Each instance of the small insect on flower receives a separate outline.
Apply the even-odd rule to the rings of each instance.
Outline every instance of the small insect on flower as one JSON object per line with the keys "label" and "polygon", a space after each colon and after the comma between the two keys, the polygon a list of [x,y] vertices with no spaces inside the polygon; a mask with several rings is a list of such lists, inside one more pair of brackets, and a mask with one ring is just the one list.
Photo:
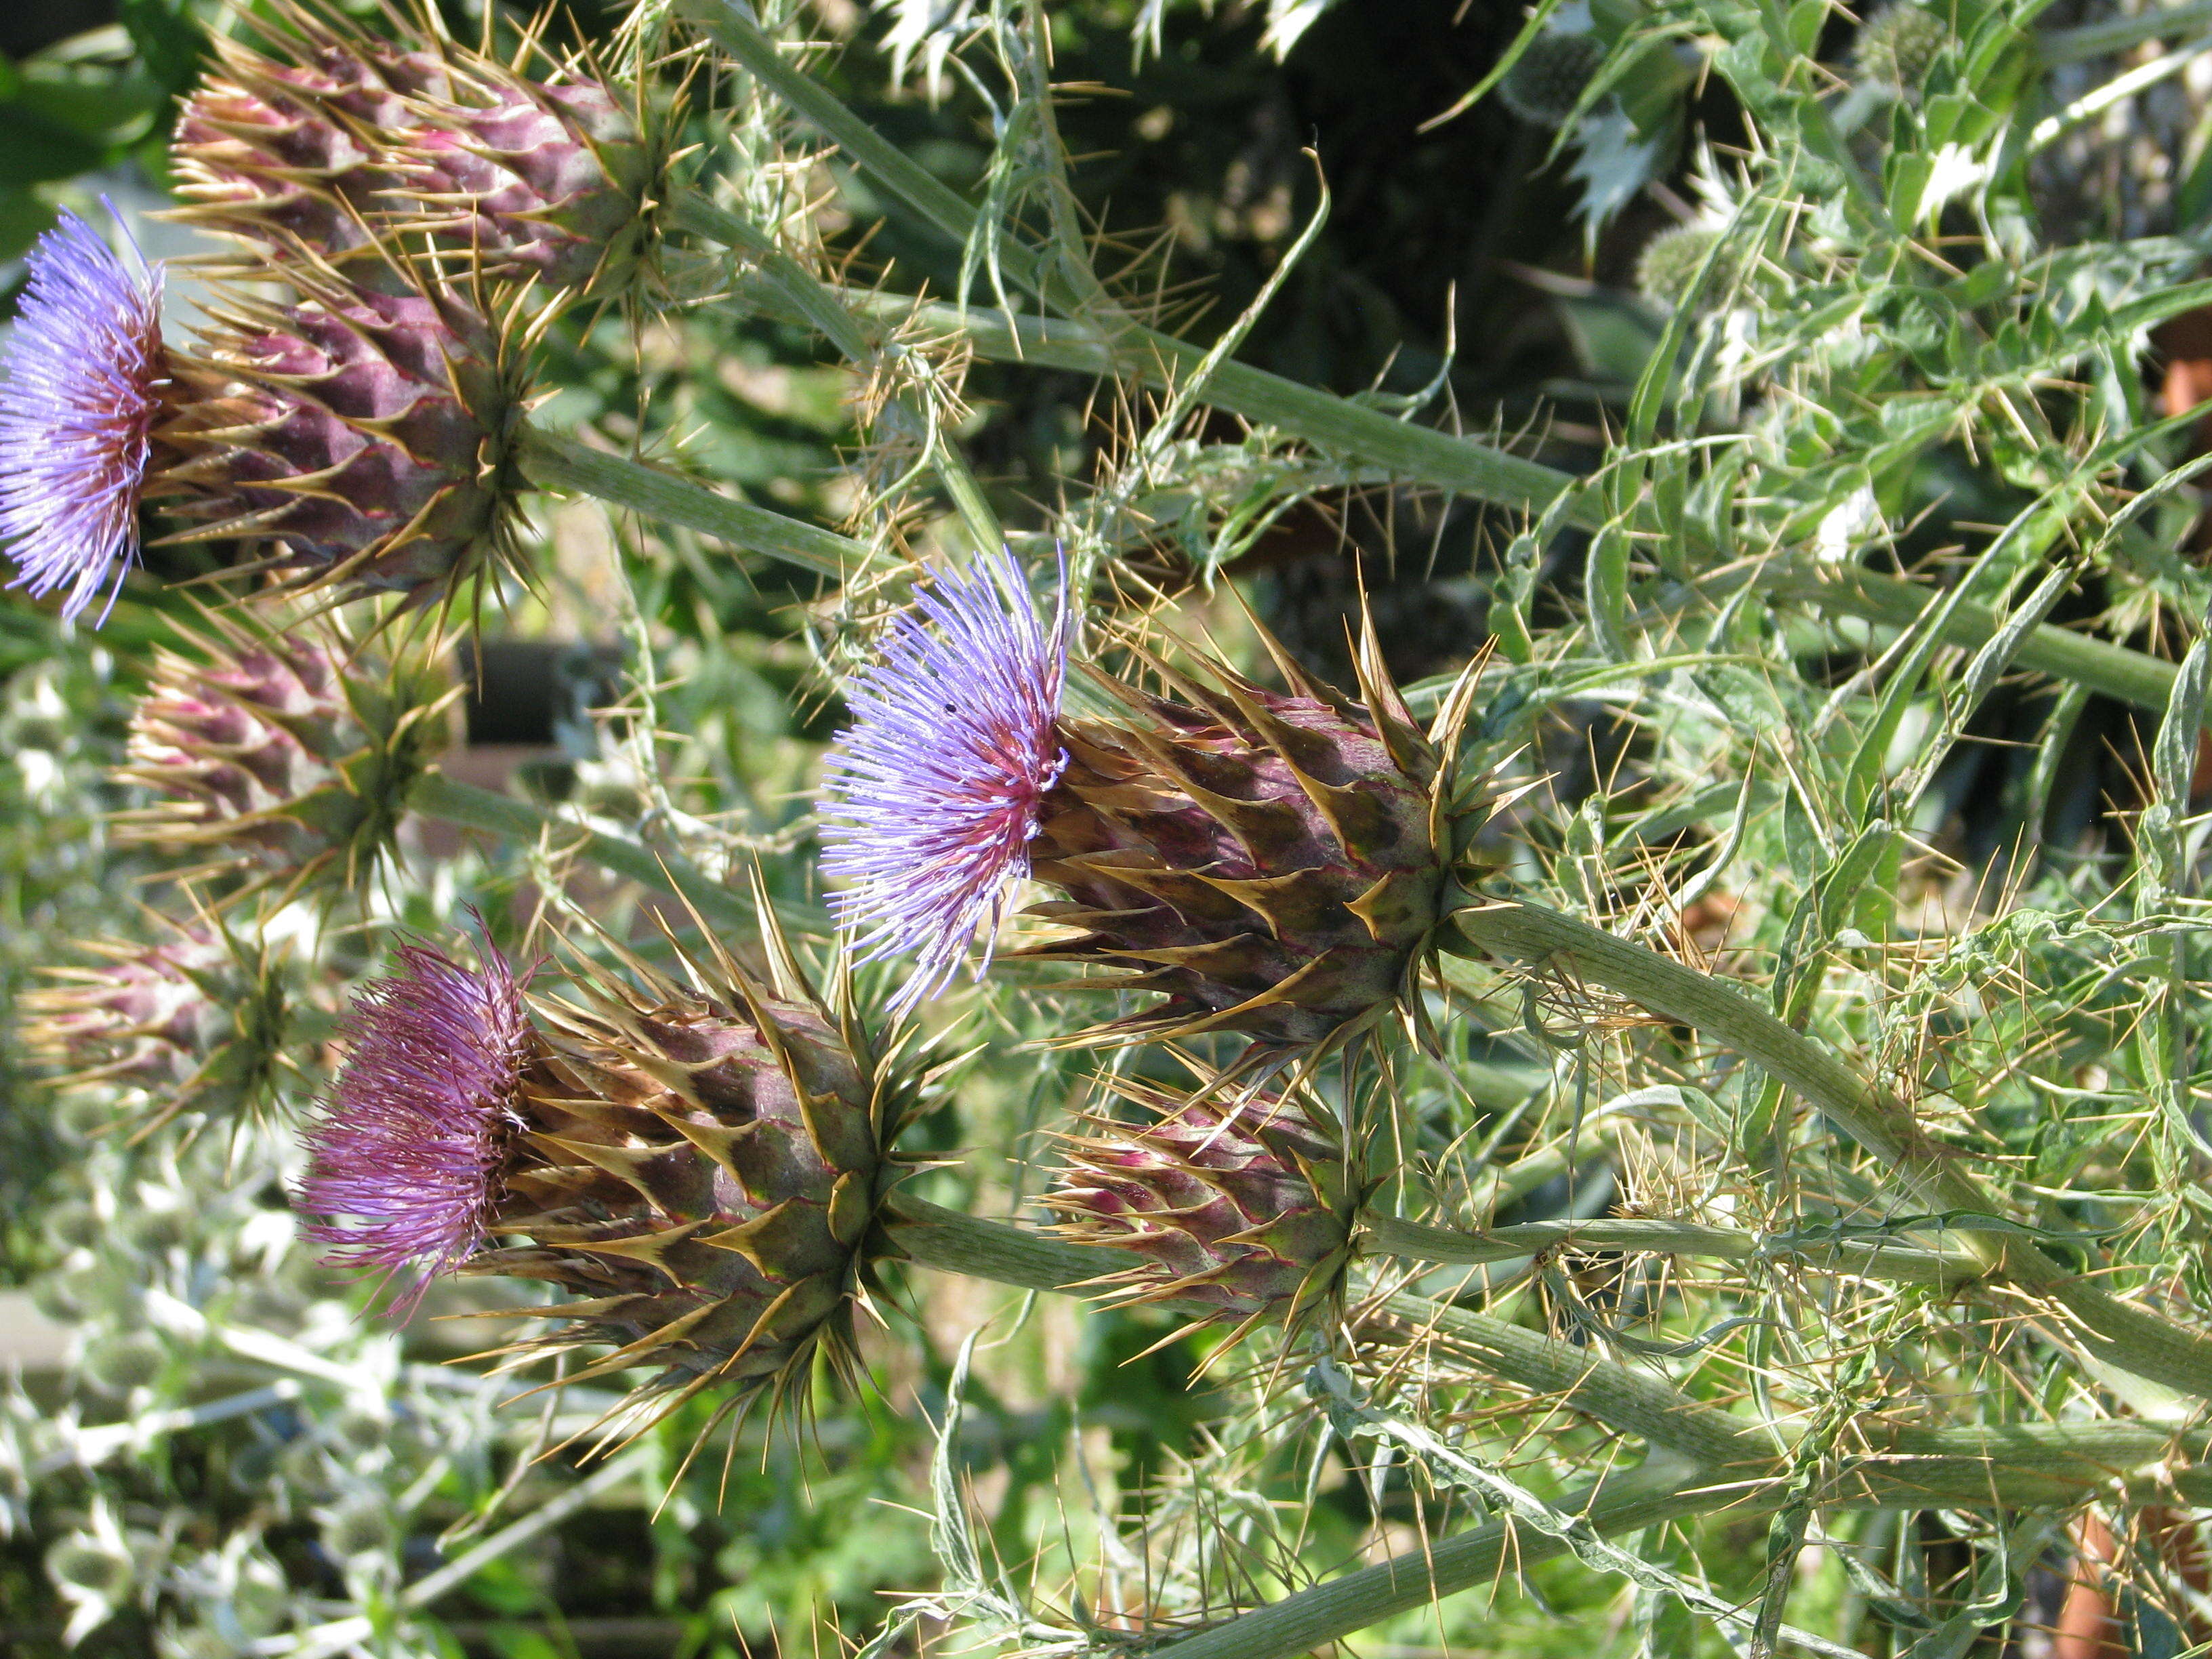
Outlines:
{"label": "small insect on flower", "polygon": [[112,573],[114,592],[139,549],[138,503],[153,453],[153,435],[168,373],[161,331],[161,266],[137,258],[135,270],[87,222],[64,209],[27,256],[28,283],[8,348],[5,385],[0,385],[0,530],[19,572],[12,583],[39,597],[62,592],[62,615],[72,621],[89,606]]}
{"label": "small insect on flower", "polygon": [[500,1171],[519,1120],[514,1102],[533,1042],[521,990],[512,969],[486,939],[480,968],[471,969],[426,944],[401,945],[398,974],[371,983],[356,998],[349,1027],[349,1053],[334,1089],[307,1135],[310,1164],[299,1194],[302,1211],[325,1218],[308,1226],[308,1236],[335,1247],[330,1264],[382,1270],[389,1277],[411,1267],[418,1275],[392,1305],[398,1316],[411,1310],[431,1279],[455,1265],[483,1242],[501,1196]]}
{"label": "small insect on flower", "polygon": [[1038,620],[1018,562],[1006,551],[971,573],[947,573],[915,593],[915,611],[896,619],[881,659],[860,673],[847,694],[854,718],[831,752],[823,834],[824,872],[843,888],[832,900],[863,961],[911,953],[918,967],[895,1004],[904,1008],[934,994],[951,974],[979,929],[994,933],[1011,887],[1026,874],[1043,800],[1068,763],[1057,729],[1067,651],[1065,587],[1049,626]]}

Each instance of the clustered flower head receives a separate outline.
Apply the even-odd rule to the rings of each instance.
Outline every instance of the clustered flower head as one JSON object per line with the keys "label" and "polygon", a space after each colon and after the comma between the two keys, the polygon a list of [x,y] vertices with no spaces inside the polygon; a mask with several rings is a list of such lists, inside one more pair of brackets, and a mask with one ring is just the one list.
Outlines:
{"label": "clustered flower head", "polygon": [[[1401,1000],[1441,919],[1451,831],[1450,745],[1421,732],[1389,685],[1370,635],[1361,650],[1362,703],[1349,702],[1280,659],[1290,692],[1269,692],[1216,663],[1192,674],[1159,668],[1182,701],[1100,679],[1119,709],[1109,717],[1070,717],[1060,709],[1067,616],[1040,625],[1018,568],[1008,554],[924,589],[849,696],[854,718],[829,759],[824,870],[844,887],[834,899],[865,955],[912,954],[918,963],[902,1000],[933,995],[981,930],[996,927],[1015,883],[1032,874],[1067,896],[1033,910],[1077,932],[1022,954],[1130,970],[1103,987],[1164,992],[1166,1000],[1092,1034],[1109,1042],[1239,1031],[1277,1055],[1345,1039]],[[1440,732],[1464,718],[1464,701],[1448,706]]]}
{"label": "clustered flower head", "polygon": [[970,572],[948,574],[915,594],[915,611],[894,620],[880,660],[863,669],[846,691],[854,720],[832,753],[823,834],[824,872],[841,885],[831,902],[852,932],[860,960],[912,955],[917,965],[898,1002],[906,1006],[938,991],[967,952],[976,933],[995,933],[1013,884],[1026,875],[1045,798],[1067,764],[1057,727],[1066,666],[1068,624],[1064,597],[1049,627],[1039,621],[1018,562],[1004,552]]}
{"label": "clustered flower head", "polygon": [[410,236],[464,260],[470,270],[503,278],[532,278],[553,292],[608,294],[629,285],[648,252],[672,111],[653,116],[617,95],[586,64],[558,63],[538,80],[428,30],[403,45],[378,40],[301,6],[283,6],[264,32],[264,53],[228,38],[215,42],[218,67],[185,104],[175,139],[185,221],[277,253],[331,262],[371,286],[386,280],[377,245]]}
{"label": "clustered flower head", "polygon": [[157,649],[149,688],[133,712],[123,780],[150,790],[155,804],[117,816],[122,838],[201,858],[257,885],[296,890],[331,870],[347,888],[357,888],[393,847],[409,787],[447,742],[448,711],[459,690],[433,657],[406,650],[389,658],[361,649],[328,624],[301,623],[283,632],[219,612],[207,613],[203,631],[179,629],[182,647]]}
{"label": "clustered flower head", "polygon": [[546,1001],[534,1020],[514,973],[487,941],[473,969],[422,944],[401,948],[399,972],[368,988],[355,1005],[345,1066],[308,1138],[311,1166],[298,1198],[313,1237],[337,1246],[333,1261],[413,1276],[394,1310],[410,1310],[433,1277],[453,1270],[550,1281],[574,1294],[568,1327],[527,1346],[532,1353],[596,1343],[616,1350],[583,1376],[654,1364],[664,1370],[643,1395],[669,1406],[711,1383],[787,1389],[817,1353],[849,1363],[851,1310],[865,1293],[878,1202],[895,1170],[886,1153],[906,1097],[855,1025],[819,1003],[782,951],[773,982],[758,983],[726,957],[687,987],[651,979],[643,991],[593,976],[586,1007]]}
{"label": "clustered flower head", "polygon": [[1123,1092],[1150,1117],[1142,1125],[1091,1115],[1061,1139],[1069,1158],[1046,1202],[1062,1217],[1060,1231],[1072,1239],[1130,1252],[1138,1262],[1104,1281],[1110,1298],[1121,1302],[1171,1301],[1247,1322],[1296,1322],[1328,1307],[1336,1298],[1350,1255],[1351,1212],[1358,1195],[1339,1134],[1322,1114],[1278,1095],[1251,1093],[1208,1100],[1140,1085],[1123,1085]]}
{"label": "clustered flower head", "polygon": [[256,938],[234,933],[204,915],[189,922],[167,922],[157,943],[100,939],[81,948],[96,965],[50,968],[51,985],[24,994],[25,1036],[32,1054],[72,1084],[106,1082],[130,1089],[147,1103],[137,1133],[143,1133],[189,1109],[225,1117],[261,1108],[283,1066],[292,985],[279,952]]}
{"label": "clustered flower head", "polygon": [[113,594],[140,547],[138,511],[169,373],[161,325],[161,270],[138,259],[129,264],[82,219],[64,209],[56,227],[38,240],[27,260],[28,276],[0,386],[0,527],[18,569],[15,582],[37,597],[61,592],[63,617],[74,620],[106,586]]}

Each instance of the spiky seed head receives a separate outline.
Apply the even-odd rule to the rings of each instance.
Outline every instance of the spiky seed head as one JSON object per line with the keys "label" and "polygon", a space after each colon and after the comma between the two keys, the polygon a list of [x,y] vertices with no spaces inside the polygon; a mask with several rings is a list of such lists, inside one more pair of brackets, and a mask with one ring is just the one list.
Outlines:
{"label": "spiky seed head", "polygon": [[59,592],[64,617],[74,619],[111,583],[116,591],[140,546],[138,505],[153,455],[153,436],[168,374],[160,319],[161,266],[127,264],[86,222],[64,209],[27,257],[27,283],[6,354],[6,380],[0,387],[0,534],[18,571],[13,582],[39,597]]}
{"label": "spiky seed head", "polygon": [[1935,11],[1906,0],[1897,0],[1862,24],[1854,44],[1854,64],[1860,79],[1909,98],[1916,98],[1938,56],[1952,38],[1949,23]]}
{"label": "spiky seed head", "polygon": [[215,321],[192,350],[172,356],[177,396],[155,438],[173,459],[155,480],[152,492],[194,527],[162,538],[165,543],[233,541],[265,546],[267,556],[243,570],[288,572],[290,588],[335,586],[346,595],[398,592],[417,605],[452,595],[488,568],[516,568],[517,501],[524,487],[512,443],[527,399],[528,347],[537,325],[512,301],[504,312],[486,311],[473,296],[399,266],[390,266],[401,291],[380,292],[306,266],[287,273],[294,297],[279,304],[240,292],[209,308]]}
{"label": "spiky seed head", "polygon": [[1131,1090],[1152,1120],[1139,1125],[1088,1115],[1063,1140],[1067,1160],[1047,1202],[1063,1218],[1059,1231],[1077,1241],[1130,1252],[1138,1263],[1102,1281],[1109,1298],[1119,1302],[1175,1301],[1249,1322],[1296,1322],[1332,1306],[1340,1295],[1358,1194],[1334,1127],[1322,1113],[1266,1093],[1200,1102],[1138,1085]]}
{"label": "spiky seed head", "polygon": [[[1742,274],[1744,259],[1727,246],[1726,233],[1716,227],[1692,224],[1672,227],[1652,238],[1639,252],[1633,277],[1639,294],[1656,309],[1669,313],[1692,303],[1706,309],[1729,295]],[[1713,262],[1702,283],[1698,279],[1710,253]]]}
{"label": "spiky seed head", "polygon": [[1160,991],[1166,1001],[1113,1022],[1080,1041],[1145,1041],[1212,1031],[1239,1032],[1279,1052],[1336,1042],[1365,1030],[1407,998],[1441,920],[1449,853],[1442,757],[1382,677],[1363,671],[1366,701],[1355,705],[1285,664],[1292,689],[1268,691],[1218,663],[1173,678],[1182,702],[1101,681],[1123,706],[1117,717],[1063,719],[1059,728],[1071,760],[1045,800],[1031,854],[1035,877],[1066,895],[1030,912],[1075,930],[1075,936],[1027,947],[1021,956],[1133,971],[1091,982],[1097,989]]}
{"label": "spiky seed head", "polygon": [[988,952],[1013,884],[1026,874],[1042,803],[1067,762],[1057,730],[1065,671],[1067,621],[1064,592],[1050,626],[1039,623],[1020,564],[1005,551],[966,571],[946,571],[915,591],[914,611],[892,623],[879,660],[860,672],[846,690],[854,723],[841,733],[828,758],[823,835],[824,872],[836,887],[830,902],[853,933],[860,960],[911,955],[918,965],[898,1000],[902,1006],[936,994],[982,931]]}
{"label": "spiky seed head", "polygon": [[133,714],[122,780],[152,790],[158,804],[118,817],[125,838],[192,855],[295,890],[321,881],[357,888],[392,851],[411,785],[450,743],[450,713],[459,690],[440,664],[412,650],[390,659],[358,651],[329,627],[306,623],[283,633],[234,614],[204,612],[202,631],[184,633],[185,649],[158,648],[150,687]]}
{"label": "spiky seed head", "polygon": [[[319,1237],[351,1243],[349,1260],[550,1281],[576,1298],[549,1311],[568,1324],[516,1350],[521,1359],[577,1346],[612,1345],[616,1351],[577,1375],[586,1377],[652,1364],[661,1371],[630,1404],[656,1413],[711,1386],[732,1389],[739,1400],[792,1385],[818,1353],[850,1366],[852,1314],[875,1253],[878,1204],[894,1172],[885,1153],[901,1096],[854,1024],[825,1010],[782,957],[773,988],[761,986],[726,958],[684,988],[652,977],[644,993],[593,976],[581,1004],[540,1000],[540,1023],[525,1022],[509,975],[440,992],[441,1006],[476,1010],[488,986],[501,996],[497,1026],[477,1012],[430,1020],[394,992],[362,1011],[349,1067],[313,1138],[314,1171],[301,1196]],[[413,1157],[425,1202],[401,1212],[379,1166]],[[408,1065],[363,1062],[405,1043]],[[417,976],[465,972],[426,957]]]}
{"label": "spiky seed head", "polygon": [[1606,57],[1606,47],[1601,38],[1590,33],[1545,29],[1533,38],[1498,84],[1498,94],[1515,115],[1531,124],[1557,129],[1570,120],[1584,91]]}
{"label": "spiky seed head", "polygon": [[333,15],[289,5],[261,29],[267,56],[234,40],[217,40],[218,69],[185,105],[175,137],[183,219],[240,240],[367,267],[374,259],[352,260],[374,241],[419,233],[474,271],[580,295],[616,292],[629,283],[649,257],[672,112],[647,118],[577,64],[556,64],[548,80],[535,80],[428,30],[407,29],[398,41],[373,39]]}
{"label": "spiky seed head", "polygon": [[141,1133],[188,1109],[225,1119],[265,1107],[287,1064],[284,1048],[294,999],[293,975],[281,953],[204,915],[190,922],[161,921],[167,936],[158,942],[97,941],[84,949],[99,964],[49,969],[54,984],[24,994],[25,1038],[33,1056],[74,1083],[106,1082],[135,1091],[149,1103]]}

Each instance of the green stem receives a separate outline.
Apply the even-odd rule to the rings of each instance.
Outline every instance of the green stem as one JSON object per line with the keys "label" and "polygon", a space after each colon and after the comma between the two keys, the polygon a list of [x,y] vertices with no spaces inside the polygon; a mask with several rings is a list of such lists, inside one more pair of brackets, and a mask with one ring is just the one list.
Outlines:
{"label": "green stem", "polygon": [[[1201,1632],[1148,1650],[1153,1659],[1274,1659],[1313,1652],[1375,1624],[1495,1579],[1500,1574],[1563,1556],[1568,1541],[1499,1519],[1292,1594]],[[1753,1488],[1712,1487],[1701,1480],[1685,1480],[1680,1470],[1635,1470],[1559,1498],[1556,1508],[1586,1517],[1599,1535],[1617,1535],[1725,1508],[1744,1518],[1771,1511],[1785,1500],[1788,1483],[1773,1480]]]}
{"label": "green stem", "polygon": [[[753,262],[757,280],[775,299],[766,308],[819,332],[858,369],[872,370],[895,345],[847,308],[838,294],[786,252],[765,229],[695,193],[681,200],[673,216],[678,227],[745,253]],[[903,399],[926,434],[933,468],[979,548],[994,548],[1005,543],[1004,531],[967,461],[939,428],[920,396],[909,389]]]}
{"label": "green stem", "polygon": [[[1454,914],[1455,926],[1476,951],[1552,966],[1568,966],[1584,982],[1604,987],[1670,1020],[1690,1025],[1728,1046],[1798,1093],[1893,1171],[1908,1189],[1935,1210],[2002,1214],[1952,1151],[1929,1139],[1902,1101],[1865,1083],[1840,1060],[1718,979],[1553,910],[1523,903],[1474,904]],[[1974,1231],[1957,1234],[1960,1247],[1990,1273],[2056,1304],[2048,1323],[2071,1336],[2098,1362],[2201,1399],[2212,1399],[2212,1340],[2130,1304],[2120,1302],[2057,1263],[2026,1237]]]}
{"label": "green stem", "polygon": [[[1507,507],[1533,513],[1581,483],[1571,476],[1431,428],[1417,426],[1238,362],[1224,363],[1205,388],[1207,403],[1306,438],[1316,445]],[[683,13],[713,35],[716,44],[797,113],[835,141],[854,165],[963,246],[975,228],[978,212],[786,59],[779,46],[729,0],[683,0]],[[1164,387],[1188,377],[1205,357],[1205,349],[1152,330],[1133,326],[1124,343],[1110,341],[1089,322],[1048,325],[1089,350],[1094,372],[1135,374]],[[1009,319],[996,354],[984,337],[991,314],[982,307],[921,307],[904,298],[839,290],[848,307],[862,313],[873,307],[890,318],[915,315],[929,325],[958,330],[981,356],[1019,356],[1020,325],[1042,325],[1043,319]],[[1017,286],[1060,308],[1081,313],[1085,298],[1051,281],[1044,263],[1028,246],[1001,238],[1000,266]],[[1577,503],[1571,520],[1594,528],[1601,508],[1593,501]],[[776,302],[772,283],[763,283],[763,304]]]}
{"label": "green stem", "polygon": [[[423,817],[527,846],[543,840],[574,849],[608,870],[684,900],[705,925],[747,937],[757,935],[759,925],[750,897],[717,883],[678,853],[660,850],[586,826],[557,811],[430,773],[421,777],[410,787],[408,807]],[[810,906],[778,900],[774,905],[780,920],[796,931],[827,933],[832,927],[826,913]]]}
{"label": "green stem", "polygon": [[2121,17],[2097,23],[2041,32],[2035,38],[2037,57],[2045,66],[2065,64],[2113,54],[2150,39],[2169,40],[2189,32],[2212,27],[2212,0],[2196,0],[2192,3],[2168,8],[2154,7],[2136,15]]}
{"label": "green stem", "polygon": [[[1617,1431],[1639,1436],[1662,1449],[1698,1463],[1724,1467],[1771,1456],[1771,1445],[1763,1435],[1719,1410],[1691,1399],[1656,1377],[1637,1372],[1589,1351],[1481,1314],[1398,1292],[1381,1304],[1390,1317],[1440,1336],[1453,1350],[1506,1382],[1561,1401]],[[1126,1252],[1063,1242],[1013,1224],[974,1217],[896,1192],[886,1200],[884,1217],[891,1242],[905,1257],[927,1267],[1036,1291],[1066,1293],[1127,1268],[1133,1260]]]}
{"label": "green stem", "polygon": [[[1844,1462],[1813,1501],[1833,1507],[2006,1509],[2075,1504],[2118,1486],[2129,1495],[2152,1501],[2177,1489],[2186,1502],[2201,1503],[2212,1478],[2191,1470],[2175,1477],[2166,1460],[2177,1452],[2172,1434],[2134,1424],[2063,1425],[1899,1435],[1897,1449]],[[1285,1659],[1316,1650],[1382,1621],[1569,1552],[1569,1541],[1502,1520],[1486,1522],[1380,1563],[1304,1589],[1198,1632],[1150,1649],[1153,1659]],[[1736,1524],[1772,1512],[1802,1494],[1778,1463],[1758,1479],[1715,1484],[1705,1474],[1662,1464],[1612,1477],[1561,1497],[1554,1507],[1586,1517],[1594,1533],[1608,1537],[1722,1510]]]}
{"label": "green stem", "polygon": [[[2137,708],[2162,713],[2168,705],[2176,669],[2172,664],[2059,626],[2045,623],[2033,629],[2014,654],[2014,663],[2090,689]],[[1847,565],[1814,568],[1775,560],[1763,566],[1750,577],[1763,591],[1829,611],[1901,629],[1910,627],[1933,604],[1942,600],[1912,582]],[[1976,648],[1996,635],[2004,620],[1994,609],[1976,601],[1960,600],[1954,605],[1942,629],[1942,637],[1953,643]]]}
{"label": "green stem", "polygon": [[1696,1401],[1656,1376],[1609,1361],[1590,1349],[1530,1331],[1488,1315],[1401,1292],[1386,1297],[1381,1306],[1386,1314],[1431,1336],[1449,1354],[1475,1362],[1491,1374],[1540,1395],[1554,1399],[1607,1426],[1640,1437],[1656,1449],[1692,1463],[1717,1469],[1763,1467],[1775,1454],[1774,1442],[1762,1429]]}
{"label": "green stem", "polygon": [[1803,1261],[1816,1271],[1831,1271],[1899,1283],[1955,1285],[1982,1277],[1982,1265],[1963,1256],[1861,1240],[1813,1240],[1789,1244],[1756,1233],[1671,1219],[1621,1218],[1530,1223],[1472,1233],[1386,1217],[1365,1218],[1358,1241],[1368,1252],[1441,1263],[1477,1265],[1521,1260],[1553,1249],[1613,1249],[1742,1261],[1767,1257]]}
{"label": "green stem", "polygon": [[780,514],[729,499],[717,491],[647,464],[592,448],[558,434],[526,427],[518,440],[522,469],[533,483],[550,490],[585,495],[665,523],[687,527],[750,551],[772,556],[840,580],[864,568],[872,555],[866,544]]}

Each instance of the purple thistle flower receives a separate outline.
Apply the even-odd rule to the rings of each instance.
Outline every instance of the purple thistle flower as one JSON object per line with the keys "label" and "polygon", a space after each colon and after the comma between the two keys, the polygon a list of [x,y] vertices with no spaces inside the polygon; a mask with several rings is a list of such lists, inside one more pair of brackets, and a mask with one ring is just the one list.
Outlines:
{"label": "purple thistle flower", "polygon": [[471,971],[427,945],[403,945],[398,974],[370,983],[356,998],[345,1034],[351,1048],[331,1096],[307,1133],[310,1164],[298,1196],[302,1211],[329,1218],[309,1224],[308,1236],[337,1247],[325,1264],[384,1269],[386,1277],[413,1263],[421,1275],[392,1307],[396,1316],[410,1312],[432,1278],[453,1267],[483,1242],[500,1195],[499,1173],[516,1120],[512,1102],[529,1053],[530,1026],[520,988],[511,969],[485,939],[482,968]]}
{"label": "purple thistle flower", "polygon": [[1011,884],[1027,875],[1042,802],[1068,763],[1056,731],[1066,665],[1067,620],[1064,578],[1051,628],[1039,624],[1020,566],[1008,550],[969,574],[947,573],[915,594],[915,611],[896,619],[881,660],[861,672],[848,691],[854,722],[840,735],[829,757],[822,866],[843,888],[831,901],[863,962],[911,953],[918,967],[891,1006],[898,1012],[939,990],[981,927],[988,951]]}
{"label": "purple thistle flower", "polygon": [[86,222],[63,210],[57,227],[41,236],[28,255],[29,282],[8,351],[8,377],[0,392],[0,536],[9,541],[19,573],[14,582],[38,597],[64,589],[62,615],[73,621],[92,601],[113,570],[116,592],[139,546],[137,509],[167,373],[160,324],[161,270],[158,264],[132,271]]}

